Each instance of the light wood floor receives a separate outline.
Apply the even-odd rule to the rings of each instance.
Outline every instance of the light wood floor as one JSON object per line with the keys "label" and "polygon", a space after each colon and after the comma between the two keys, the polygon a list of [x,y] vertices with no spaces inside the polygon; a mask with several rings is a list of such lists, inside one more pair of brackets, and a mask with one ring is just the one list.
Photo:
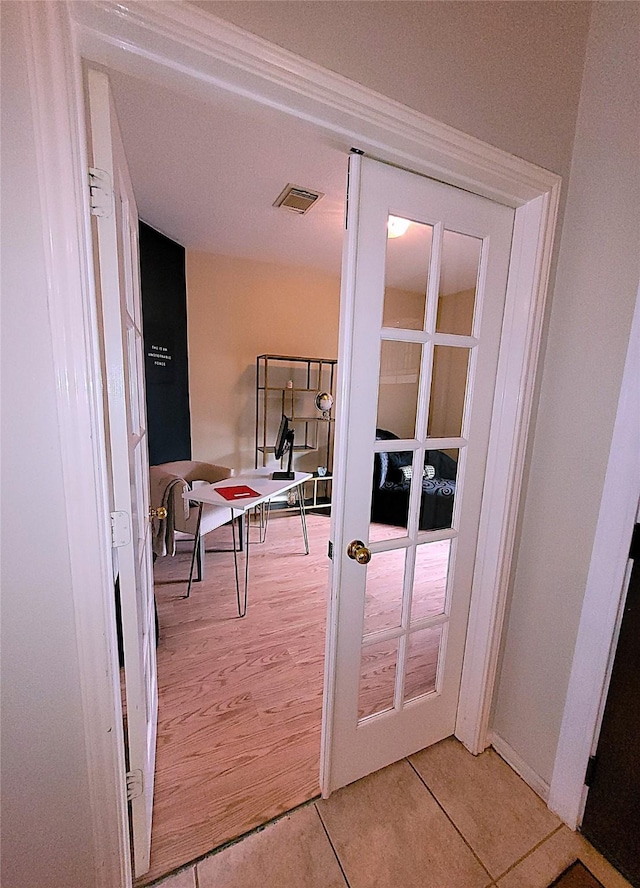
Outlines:
{"label": "light wood floor", "polygon": [[[311,553],[305,557],[299,519],[295,514],[271,518],[266,544],[252,546],[248,612],[242,620],[237,615],[232,554],[207,553],[205,581],[193,585],[190,599],[184,600],[191,544],[175,557],[159,559],[155,567],[155,586],[160,626],[158,658],[159,710],[156,776],[150,871],[135,884],[144,885],[319,794],[319,759],[328,573],[327,544],[329,532],[329,515],[307,515]],[[365,627],[370,633],[398,618],[404,564],[403,553],[378,554],[368,569]],[[393,699],[396,652],[384,643],[363,651],[359,715],[363,716],[384,709]],[[414,586],[414,609],[417,617],[443,611],[449,542],[426,546]],[[410,661],[407,682],[411,696],[431,690],[435,681],[438,637],[423,639]],[[222,548],[232,543],[228,525],[207,536],[207,547]]]}
{"label": "light wood floor", "polygon": [[[158,559],[154,570],[160,627],[158,652],[159,713],[156,775],[150,871],[135,884],[142,886],[320,793],[318,782],[328,568],[327,550],[329,516],[307,515],[311,553],[305,557],[299,518],[291,515],[270,520],[266,544],[252,546],[248,612],[242,620],[237,617],[232,554],[207,553],[204,582],[193,585],[190,599],[182,599],[189,566],[189,545],[177,557]],[[207,546],[230,546],[231,534],[228,525],[207,536]]]}

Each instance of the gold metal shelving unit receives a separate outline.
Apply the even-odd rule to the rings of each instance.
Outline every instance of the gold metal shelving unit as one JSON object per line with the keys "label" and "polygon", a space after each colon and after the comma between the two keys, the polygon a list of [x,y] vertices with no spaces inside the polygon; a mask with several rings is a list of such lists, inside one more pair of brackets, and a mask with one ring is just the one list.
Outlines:
{"label": "gold metal shelving unit", "polygon": [[[329,392],[335,399],[336,359],[264,354],[257,357],[256,370],[255,467],[266,466],[270,455],[274,454],[276,437],[282,414],[287,416],[295,431],[294,455],[303,458],[305,452],[317,452],[314,477],[306,486],[311,494],[307,501],[310,508],[321,508],[330,506],[334,433],[334,408],[327,417],[316,407],[315,399],[318,392]],[[326,468],[326,475],[318,476],[317,466]],[[313,466],[301,466],[307,471],[312,471]]]}

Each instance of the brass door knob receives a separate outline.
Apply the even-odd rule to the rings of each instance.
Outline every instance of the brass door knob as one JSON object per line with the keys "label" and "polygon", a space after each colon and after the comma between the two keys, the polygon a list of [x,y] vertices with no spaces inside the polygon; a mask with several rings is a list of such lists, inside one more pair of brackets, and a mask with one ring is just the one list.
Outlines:
{"label": "brass door knob", "polygon": [[353,540],[348,546],[347,553],[350,558],[357,561],[358,564],[364,565],[370,562],[371,558],[371,552],[364,544],[362,540]]}
{"label": "brass door knob", "polygon": [[150,508],[149,511],[149,518],[151,519],[156,518],[160,520],[166,519],[167,515],[167,509],[164,507],[160,507],[156,509]]}

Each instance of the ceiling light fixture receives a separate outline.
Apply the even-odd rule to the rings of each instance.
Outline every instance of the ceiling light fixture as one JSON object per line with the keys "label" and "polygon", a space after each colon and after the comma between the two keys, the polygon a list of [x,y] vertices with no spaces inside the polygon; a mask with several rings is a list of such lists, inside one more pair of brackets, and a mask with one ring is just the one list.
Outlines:
{"label": "ceiling light fixture", "polygon": [[389,215],[387,224],[388,234],[388,238],[393,239],[401,236],[405,234],[411,224],[410,220],[395,216]]}

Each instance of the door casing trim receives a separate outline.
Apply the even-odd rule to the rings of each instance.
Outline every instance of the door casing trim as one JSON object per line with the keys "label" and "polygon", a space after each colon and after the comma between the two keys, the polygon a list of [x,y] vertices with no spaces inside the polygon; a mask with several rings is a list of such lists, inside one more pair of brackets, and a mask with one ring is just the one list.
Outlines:
{"label": "door casing trim", "polygon": [[584,780],[590,755],[595,753],[602,719],[629,580],[629,552],[634,523],[640,520],[640,406],[636,384],[640,374],[640,291],[639,287],[626,358],[600,508],[585,591],[548,801],[549,807],[574,829],[581,823],[587,792]]}
{"label": "door casing trim", "polygon": [[[150,2],[66,2],[56,4],[57,25],[39,4],[30,15],[41,23],[50,53],[56,57],[58,99],[51,109],[56,125],[47,138],[48,157],[67,158],[72,147],[69,175],[75,184],[66,203],[66,224],[78,255],[59,257],[51,279],[55,284],[70,274],[81,294],[76,323],[82,326],[84,348],[72,345],[59,324],[52,335],[60,342],[60,370],[89,374],[92,407],[86,420],[95,438],[103,432],[99,399],[100,377],[97,362],[86,357],[97,355],[89,230],[85,200],[77,190],[84,174],[84,122],[79,71],[81,57],[183,90],[225,89],[312,123],[349,146],[354,144],[371,155],[515,207],[516,216],[503,339],[510,345],[500,357],[474,586],[456,735],[474,753],[489,745],[488,724],[510,572],[524,462],[561,181],[558,176],[453,129],[186,4]],[[94,830],[105,884],[130,884],[127,868],[126,798],[116,774],[120,765],[119,737],[112,731],[108,745],[87,712],[86,733],[94,803]],[[109,601],[108,550],[102,552],[99,619],[76,587],[80,665],[93,711],[112,720],[119,708],[111,681],[96,673],[96,659],[108,657],[111,678],[117,671],[117,652],[112,644],[115,620]],[[79,485],[89,482],[97,504],[93,525],[104,545],[104,447],[95,443],[93,452],[74,466]],[[326,657],[325,722],[331,710],[333,662]],[[71,415],[61,422],[60,434],[70,446],[78,424]],[[328,731],[323,731],[323,792],[328,788]],[[335,596],[329,608],[329,638],[336,629]],[[119,804],[119,817],[105,817],[105,806]],[[57,223],[46,206],[42,211],[50,230]],[[79,571],[89,556],[74,551]],[[486,503],[495,519],[488,523]],[[47,178],[54,165],[42,173]]]}
{"label": "door casing trim", "polygon": [[67,3],[21,4],[29,79],[29,87],[43,225],[47,300],[56,384],[57,429],[50,430],[59,437],[64,488],[61,509],[68,528],[71,597],[74,609],[86,755],[86,772],[81,775],[88,787],[94,864],[93,883],[97,888],[131,885],[128,812],[126,797],[126,768],[121,699],[109,517],[110,511],[100,358],[89,205],[88,170],[80,57],[75,41]]}

